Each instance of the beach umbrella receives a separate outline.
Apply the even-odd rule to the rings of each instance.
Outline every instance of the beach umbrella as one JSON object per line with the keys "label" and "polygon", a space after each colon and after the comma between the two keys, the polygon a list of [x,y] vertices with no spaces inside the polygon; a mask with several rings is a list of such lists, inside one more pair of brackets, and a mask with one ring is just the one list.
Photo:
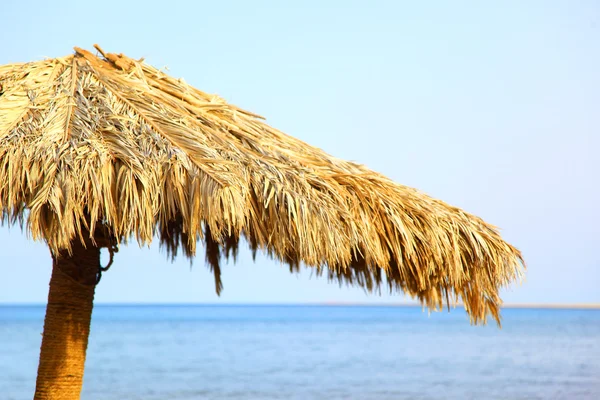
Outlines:
{"label": "beach umbrella", "polygon": [[[95,285],[112,262],[118,244],[133,240],[145,245],[157,238],[172,258],[182,251],[187,257],[195,256],[197,243],[203,242],[207,263],[214,273],[216,292],[222,291],[220,260],[235,254],[242,238],[254,252],[261,250],[289,265],[291,272],[305,265],[341,283],[356,284],[372,292],[382,286],[406,293],[431,309],[463,303],[472,323],[484,323],[489,315],[499,322],[500,288],[521,277],[524,265],[519,251],[501,238],[497,229],[475,216],[393,181],[358,164],[341,160],[265,124],[260,116],[226,103],[223,99],[200,91],[144,63],[121,54],[104,53],[97,45],[97,55],[79,48],[66,57],[0,67],[0,202],[3,223],[20,224],[34,239],[45,240],[52,254],[53,264],[39,365],[35,399],[80,397]],[[111,257],[101,266],[100,249],[107,248]]]}

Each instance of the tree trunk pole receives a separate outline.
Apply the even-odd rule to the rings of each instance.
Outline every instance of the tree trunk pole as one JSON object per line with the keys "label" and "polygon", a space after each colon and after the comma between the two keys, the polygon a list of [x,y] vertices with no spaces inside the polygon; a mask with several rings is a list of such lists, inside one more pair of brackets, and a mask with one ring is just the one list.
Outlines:
{"label": "tree trunk pole", "polygon": [[100,261],[100,249],[88,241],[85,248],[76,238],[72,244],[72,254],[62,250],[58,256],[53,256],[53,267],[47,306],[34,400],[63,399],[61,400],[79,399],[82,387],[85,361],[95,289]]}

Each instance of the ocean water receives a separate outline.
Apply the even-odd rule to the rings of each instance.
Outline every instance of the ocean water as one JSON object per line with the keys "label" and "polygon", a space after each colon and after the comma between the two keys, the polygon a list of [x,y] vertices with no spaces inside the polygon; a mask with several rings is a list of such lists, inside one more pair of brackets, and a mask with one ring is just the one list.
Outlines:
{"label": "ocean water", "polygon": [[[503,309],[503,329],[499,329],[493,324],[483,327],[470,326],[463,310],[430,314],[417,307],[299,306],[95,306],[82,399],[175,399],[354,399],[358,400],[445,399],[600,399],[600,310]],[[33,395],[44,313],[43,306],[0,306],[0,399],[29,399]]]}

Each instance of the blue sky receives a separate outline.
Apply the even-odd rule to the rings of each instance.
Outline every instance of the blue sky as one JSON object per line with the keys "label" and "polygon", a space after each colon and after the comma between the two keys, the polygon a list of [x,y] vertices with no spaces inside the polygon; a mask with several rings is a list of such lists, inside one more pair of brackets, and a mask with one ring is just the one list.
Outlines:
{"label": "blue sky", "polygon": [[[502,292],[506,303],[600,303],[600,184],[600,5],[595,1],[418,2],[384,1],[170,1],[166,3],[110,1],[29,1],[25,3],[11,0],[3,4],[0,64],[68,55],[74,46],[91,49],[97,42],[107,51],[142,57],[156,67],[169,67],[169,73],[241,107],[265,116],[270,124],[342,158],[353,160],[477,215],[500,227],[505,238],[522,250],[528,265],[526,282]],[[343,287],[311,276],[310,271],[291,276],[286,268],[260,255],[255,264],[244,248],[237,264],[224,267],[224,291],[218,299],[202,253],[192,267],[184,258],[171,264],[157,246],[141,249],[134,244],[122,248],[97,289],[96,302],[366,302],[407,301],[403,296],[368,296],[360,289]],[[43,243],[32,243],[18,228],[0,227],[0,302],[45,303],[51,267],[51,256]]]}

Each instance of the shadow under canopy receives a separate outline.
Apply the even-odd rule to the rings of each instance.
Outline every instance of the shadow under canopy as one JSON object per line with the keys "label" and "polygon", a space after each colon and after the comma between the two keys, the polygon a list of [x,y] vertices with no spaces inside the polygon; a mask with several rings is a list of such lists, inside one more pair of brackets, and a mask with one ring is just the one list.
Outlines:
{"label": "shadow under canopy", "polygon": [[198,241],[204,241],[208,265],[214,273],[217,293],[221,291],[220,259],[236,252],[242,236],[253,250],[262,250],[298,271],[301,263],[334,280],[358,285],[372,292],[385,284],[392,291],[403,291],[433,310],[462,301],[472,323],[484,323],[490,314],[499,324],[500,288],[522,277],[524,265],[520,252],[502,239],[496,228],[475,216],[391,180],[356,163],[341,160],[266,125],[259,116],[229,104],[217,96],[206,94],[148,65],[120,54],[105,53],[97,46],[98,56],[79,48],[66,57],[0,67],[0,202],[2,222],[21,224],[35,239],[47,242],[54,259],[35,398],[79,398],[95,287],[100,273],[100,248],[109,248],[112,257],[117,245],[132,239],[147,245],[157,236],[173,258],[180,251],[193,258]]}

